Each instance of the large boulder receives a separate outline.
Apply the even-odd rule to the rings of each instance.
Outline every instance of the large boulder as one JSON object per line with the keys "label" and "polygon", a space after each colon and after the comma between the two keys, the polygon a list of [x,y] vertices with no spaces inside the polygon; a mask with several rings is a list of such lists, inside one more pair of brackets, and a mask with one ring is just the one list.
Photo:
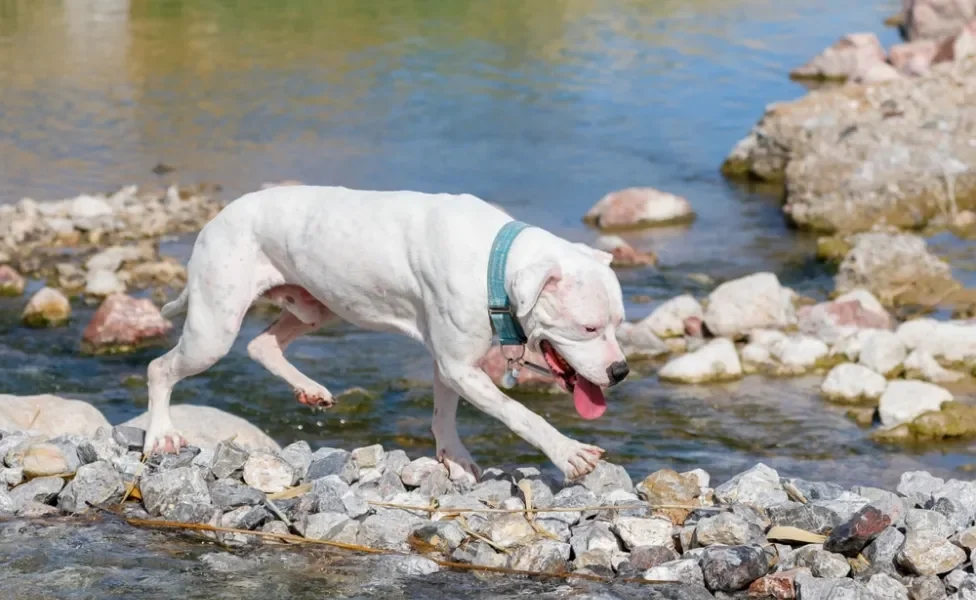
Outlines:
{"label": "large boulder", "polygon": [[937,321],[928,317],[904,322],[897,330],[896,334],[909,351],[921,350],[929,354],[942,363],[955,366],[976,367],[976,320]]}
{"label": "large boulder", "polygon": [[886,59],[884,48],[874,33],[854,33],[845,35],[806,64],[791,71],[790,77],[804,79],[809,78],[820,79],[845,80],[876,65],[885,63]]}
{"label": "large boulder", "polygon": [[933,40],[940,40],[955,34],[969,21],[976,17],[976,0],[908,0],[903,13],[903,30],[906,37],[910,40],[928,39]]}
{"label": "large boulder", "polygon": [[754,329],[771,328],[784,328],[797,322],[793,302],[796,294],[791,290],[782,286],[774,273],[758,273],[721,284],[710,294],[704,316],[704,322],[710,332],[717,336],[736,338],[742,337]]}
{"label": "large boulder", "polygon": [[691,206],[687,199],[651,188],[629,188],[607,194],[582,217],[584,222],[605,230],[635,228],[689,222],[696,218]]}
{"label": "large boulder", "polygon": [[159,309],[149,300],[145,298],[137,299],[124,294],[111,294],[103,301],[83,332],[83,345],[86,351],[95,353],[112,352],[125,352],[163,339],[172,328],[172,323],[163,317]]}
{"label": "large boulder", "polygon": [[[213,407],[196,405],[181,404],[170,406],[170,413],[174,425],[190,445],[205,449],[214,449],[219,442],[232,438],[234,443],[250,451],[279,452],[280,446],[264,432],[244,419]],[[148,426],[148,411],[122,424],[146,430]]]}
{"label": "large boulder", "polygon": [[880,398],[878,411],[882,425],[889,429],[911,421],[924,413],[932,411],[939,411],[944,403],[953,401],[953,395],[943,388],[930,383],[915,381],[891,381]]}
{"label": "large boulder", "polygon": [[0,397],[0,429],[11,431],[30,430],[51,437],[69,434],[92,437],[100,427],[110,427],[109,423],[102,413],[89,403],[79,400],[67,399],[48,394],[28,396],[19,396],[3,394]]}
{"label": "large boulder", "polygon": [[842,338],[856,331],[864,329],[890,329],[893,325],[893,320],[881,304],[868,290],[855,289],[831,301],[802,307],[797,310],[798,326],[801,332],[814,336],[828,344],[833,344]]}

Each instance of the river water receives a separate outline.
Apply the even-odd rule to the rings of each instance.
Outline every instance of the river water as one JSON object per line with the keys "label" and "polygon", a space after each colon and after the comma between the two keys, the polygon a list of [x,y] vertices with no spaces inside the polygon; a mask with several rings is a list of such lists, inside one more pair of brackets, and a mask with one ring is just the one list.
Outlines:
{"label": "river water", "polygon": [[[634,234],[628,240],[661,256],[661,268],[620,271],[630,319],[644,316],[659,302],[683,292],[705,294],[713,282],[767,269],[800,292],[820,298],[831,287],[830,273],[812,259],[815,238],[787,229],[776,197],[724,181],[717,169],[728,150],[757,121],[766,104],[806,93],[785,74],[848,31],[875,31],[887,47],[897,36],[880,24],[899,2],[760,0],[522,0],[468,1],[301,0],[214,2],[183,0],[0,0],[0,202],[53,199],[127,183],[219,182],[229,200],[268,181],[292,178],[311,183],[382,189],[469,192],[502,205],[516,216],[578,241],[592,241],[595,237],[579,217],[606,192],[632,185],[651,185],[689,198],[700,216],[693,226]],[[891,486],[904,469],[923,468],[948,476],[967,461],[963,446],[909,450],[877,447],[841,410],[825,406],[816,393],[820,378],[771,381],[754,378],[722,386],[672,387],[636,374],[610,394],[610,410],[599,422],[580,422],[566,397],[523,397],[524,402],[567,434],[601,445],[636,478],[663,467],[706,469],[719,481],[762,460],[788,475]],[[417,456],[430,453],[431,363],[422,348],[401,338],[340,327],[301,339],[288,352],[298,367],[336,392],[359,385],[374,394],[319,414],[299,407],[284,384],[248,359],[243,345],[266,325],[266,316],[251,315],[233,352],[209,371],[178,386],[173,401],[211,404],[251,419],[283,444],[299,439],[347,447],[379,442]],[[23,299],[0,300],[0,392],[51,392],[90,400],[115,423],[145,411],[144,367],[159,349],[116,359],[79,356],[77,343],[91,309],[78,305],[74,324],[63,330],[24,333],[16,321]],[[463,438],[481,464],[545,463],[544,457],[494,421],[465,406],[458,417]],[[186,258],[191,237],[168,242],[164,251]],[[163,176],[150,172],[160,162],[176,169]]]}

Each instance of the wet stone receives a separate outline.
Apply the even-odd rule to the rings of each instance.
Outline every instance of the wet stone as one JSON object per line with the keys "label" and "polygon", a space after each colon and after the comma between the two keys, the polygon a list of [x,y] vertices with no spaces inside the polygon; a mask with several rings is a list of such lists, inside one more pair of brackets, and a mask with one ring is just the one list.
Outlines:
{"label": "wet stone", "polygon": [[426,575],[430,575],[439,571],[440,567],[437,563],[428,558],[417,556],[383,556],[375,559],[375,564],[370,566],[376,572],[386,572],[400,576],[407,576],[414,577]]}
{"label": "wet stone", "polygon": [[671,581],[679,583],[694,583],[700,585],[705,585],[703,572],[697,561],[689,559],[681,559],[661,564],[644,571],[643,578],[647,580],[666,581]]}
{"label": "wet stone", "polygon": [[70,513],[80,512],[89,509],[88,502],[97,505],[107,505],[122,499],[123,483],[121,478],[112,466],[105,462],[99,461],[81,466],[74,477],[66,486],[59,496],[59,507],[62,511]]}
{"label": "wet stone", "polygon": [[211,501],[209,490],[201,474],[198,470],[188,467],[182,467],[171,471],[150,474],[143,477],[140,483],[140,489],[146,510],[153,515],[159,515],[169,506],[173,506],[181,502],[192,504],[199,504],[210,505]]}
{"label": "wet stone", "polygon": [[718,544],[728,546],[743,545],[751,542],[764,541],[764,529],[736,514],[724,512],[715,516],[702,519],[697,525],[695,535],[695,541],[698,546],[709,546]]}
{"label": "wet stone", "polygon": [[556,572],[565,571],[570,555],[570,544],[549,540],[542,540],[519,548],[513,552],[509,560],[509,568],[539,572]]}
{"label": "wet stone", "polygon": [[824,544],[824,549],[830,551],[844,554],[858,552],[889,526],[891,522],[890,518],[875,507],[869,505],[861,509],[848,521],[834,529]]}
{"label": "wet stone", "polygon": [[63,488],[65,484],[63,479],[59,477],[40,477],[31,480],[14,488],[9,491],[10,496],[17,507],[21,507],[31,502],[35,502],[43,504],[51,504]]}
{"label": "wet stone", "polygon": [[794,527],[817,534],[827,534],[842,523],[842,519],[832,510],[826,507],[809,504],[785,503],[785,504],[771,506],[768,511],[771,522],[775,525]]}
{"label": "wet stone", "polygon": [[112,428],[111,432],[113,440],[122,447],[124,451],[137,450],[141,450],[144,444],[146,432],[140,428],[124,425],[119,425]]}
{"label": "wet stone", "polygon": [[261,491],[243,484],[233,479],[222,479],[211,483],[209,487],[213,505],[223,510],[228,510],[242,506],[251,506],[261,504],[266,496]]}
{"label": "wet stone", "polygon": [[929,532],[944,538],[948,538],[956,532],[956,529],[950,524],[948,519],[942,514],[933,510],[917,509],[912,509],[906,514],[905,523],[907,534],[923,532]]}
{"label": "wet stone", "polygon": [[956,568],[966,560],[966,552],[936,533],[925,531],[907,534],[905,542],[898,556],[898,563],[909,572],[919,575],[938,575],[946,573]]}
{"label": "wet stone", "polygon": [[752,582],[766,574],[769,568],[767,558],[761,547],[755,546],[730,546],[722,547],[716,546],[706,548],[702,556],[701,564],[706,586],[711,591],[733,592],[747,588]]}
{"label": "wet stone", "polygon": [[213,461],[210,467],[212,473],[218,479],[224,479],[230,477],[237,471],[242,470],[248,457],[248,452],[243,448],[237,444],[231,441],[221,441],[216,446]]}
{"label": "wet stone", "polygon": [[301,481],[305,479],[312,461],[312,451],[307,441],[301,440],[288,445],[279,452],[279,456],[287,462],[293,469],[297,480]]}
{"label": "wet stone", "polygon": [[626,491],[633,491],[634,487],[631,479],[625,468],[619,465],[612,464],[601,460],[597,464],[596,468],[583,478],[580,482],[582,486],[591,491],[597,496],[615,489],[622,489]]}

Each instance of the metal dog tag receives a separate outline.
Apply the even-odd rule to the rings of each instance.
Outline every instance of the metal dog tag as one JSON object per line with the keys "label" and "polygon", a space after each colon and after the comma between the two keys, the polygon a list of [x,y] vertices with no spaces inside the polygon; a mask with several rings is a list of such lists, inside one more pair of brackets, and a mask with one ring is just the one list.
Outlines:
{"label": "metal dog tag", "polygon": [[509,359],[508,362],[507,368],[501,379],[500,385],[505,389],[512,389],[517,385],[518,377],[520,373],[520,361]]}

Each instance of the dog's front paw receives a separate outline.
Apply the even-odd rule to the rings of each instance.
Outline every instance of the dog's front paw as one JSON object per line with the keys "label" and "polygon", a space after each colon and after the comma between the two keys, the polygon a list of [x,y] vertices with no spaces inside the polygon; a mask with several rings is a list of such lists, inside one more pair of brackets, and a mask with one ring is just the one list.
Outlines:
{"label": "dog's front paw", "polygon": [[143,450],[144,455],[148,457],[156,453],[179,453],[181,448],[187,446],[187,442],[179,432],[171,427],[157,432],[152,431],[148,431],[145,438]]}
{"label": "dog's front paw", "polygon": [[301,404],[312,407],[319,408],[331,408],[335,403],[335,399],[326,389],[316,390],[308,390],[296,388],[294,392],[296,400]]}
{"label": "dog's front paw", "polygon": [[587,475],[595,469],[605,450],[598,447],[581,443],[574,440],[568,440],[565,447],[553,461],[569,481],[574,481]]}

